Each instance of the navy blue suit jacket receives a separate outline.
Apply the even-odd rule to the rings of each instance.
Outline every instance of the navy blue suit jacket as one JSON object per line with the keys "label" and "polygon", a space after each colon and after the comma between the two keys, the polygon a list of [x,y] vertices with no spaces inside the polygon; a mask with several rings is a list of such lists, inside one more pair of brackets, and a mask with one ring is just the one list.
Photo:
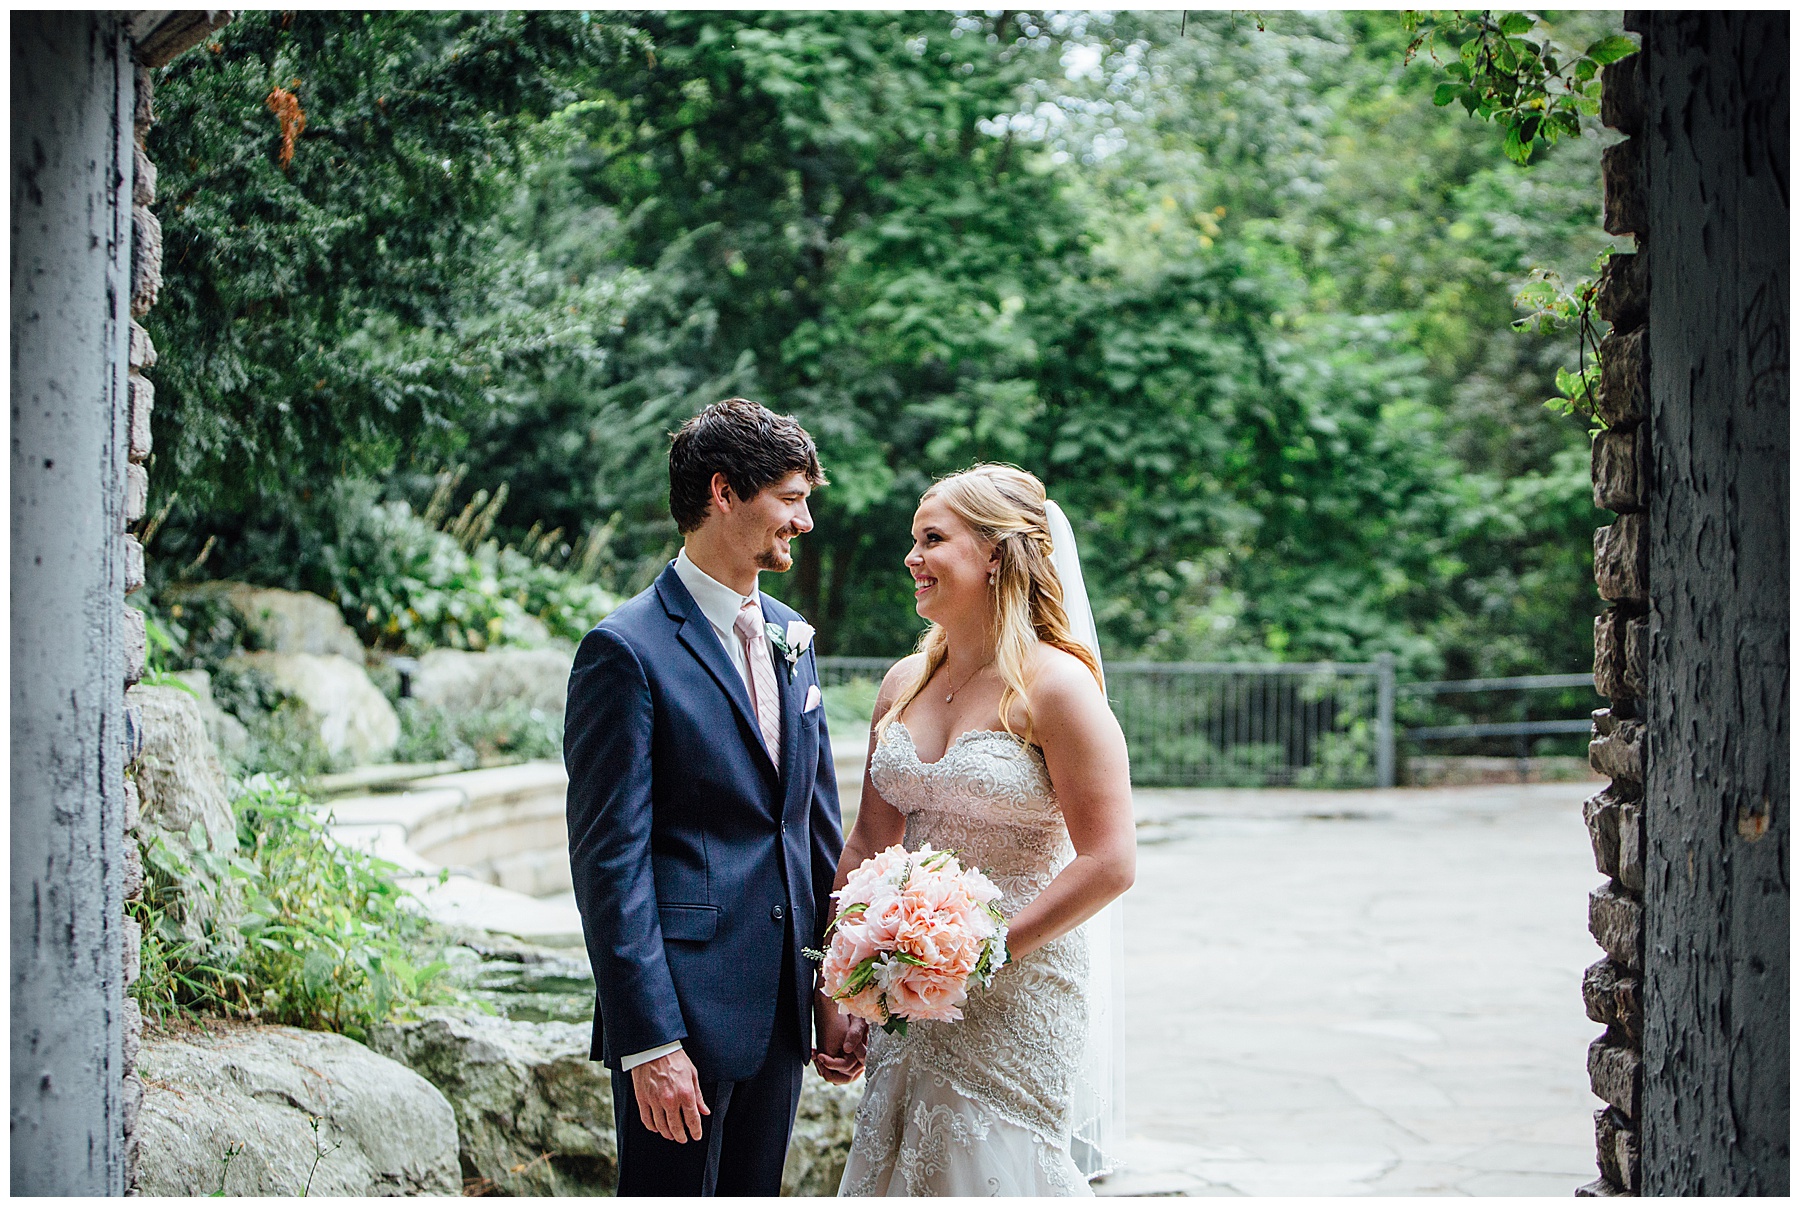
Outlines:
{"label": "navy blue suit jacket", "polygon": [[[779,993],[794,994],[803,1029],[810,1028],[813,967],[799,949],[819,946],[842,840],[842,825],[823,707],[802,711],[818,675],[810,648],[791,676],[785,655],[771,647],[782,703],[781,767],[774,766],[763,745],[747,689],[706,618],[670,565],[649,588],[614,611],[586,635],[573,662],[565,721],[564,754],[569,777],[567,813],[573,881],[597,989],[592,1057],[616,1069],[620,1058],[680,1039],[704,1081],[740,1081],[756,1073],[768,1055]],[[784,627],[799,614],[763,594],[764,618]]]}

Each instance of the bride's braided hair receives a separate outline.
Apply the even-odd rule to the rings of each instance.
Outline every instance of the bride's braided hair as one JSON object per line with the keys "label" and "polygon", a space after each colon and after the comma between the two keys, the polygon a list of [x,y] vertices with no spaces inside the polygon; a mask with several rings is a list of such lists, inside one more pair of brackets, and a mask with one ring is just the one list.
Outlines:
{"label": "bride's braided hair", "polygon": [[[934,483],[920,499],[939,498],[983,540],[998,545],[999,562],[993,588],[995,665],[1004,685],[998,708],[1002,727],[1012,734],[1009,714],[1015,701],[1024,703],[1028,732],[1030,727],[1029,682],[1036,644],[1042,640],[1079,658],[1105,687],[1095,654],[1073,637],[1063,599],[1063,587],[1052,560],[1052,540],[1048,524],[1045,486],[1036,476],[1008,464],[980,464]],[[878,736],[916,698],[947,658],[948,642],[942,627],[934,622],[921,637],[917,649],[926,656],[918,676],[877,723]]]}

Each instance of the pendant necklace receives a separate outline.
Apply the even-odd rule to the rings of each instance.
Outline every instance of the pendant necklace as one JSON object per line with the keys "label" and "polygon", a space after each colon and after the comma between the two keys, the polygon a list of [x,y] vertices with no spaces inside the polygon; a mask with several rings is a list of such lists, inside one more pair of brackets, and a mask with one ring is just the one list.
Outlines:
{"label": "pendant necklace", "polygon": [[992,665],[993,660],[991,659],[979,666],[945,697],[946,704],[952,702],[955,694],[965,688],[973,678],[988,666]]}

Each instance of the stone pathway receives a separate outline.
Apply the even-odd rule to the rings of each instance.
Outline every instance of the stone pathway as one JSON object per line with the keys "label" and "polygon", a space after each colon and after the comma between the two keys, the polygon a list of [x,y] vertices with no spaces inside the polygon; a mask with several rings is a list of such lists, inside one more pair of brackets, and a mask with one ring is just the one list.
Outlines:
{"label": "stone pathway", "polygon": [[1139,791],[1140,849],[1137,883],[1126,899],[1126,1169],[1095,1186],[1111,1195],[1568,1195],[1596,1176],[1584,1050],[1599,1029],[1584,1016],[1579,986],[1583,968],[1601,956],[1586,930],[1586,892],[1598,883],[1579,805],[1599,785],[1577,783],[1358,792]]}

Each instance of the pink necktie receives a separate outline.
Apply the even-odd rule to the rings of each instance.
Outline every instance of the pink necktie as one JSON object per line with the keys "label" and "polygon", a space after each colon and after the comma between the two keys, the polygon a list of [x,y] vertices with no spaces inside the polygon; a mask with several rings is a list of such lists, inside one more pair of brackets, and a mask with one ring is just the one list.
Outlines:
{"label": "pink necktie", "polygon": [[742,640],[753,686],[752,699],[759,726],[772,762],[779,768],[781,756],[781,720],[779,694],[764,618],[756,598],[752,596],[745,603],[736,617],[734,628]]}

